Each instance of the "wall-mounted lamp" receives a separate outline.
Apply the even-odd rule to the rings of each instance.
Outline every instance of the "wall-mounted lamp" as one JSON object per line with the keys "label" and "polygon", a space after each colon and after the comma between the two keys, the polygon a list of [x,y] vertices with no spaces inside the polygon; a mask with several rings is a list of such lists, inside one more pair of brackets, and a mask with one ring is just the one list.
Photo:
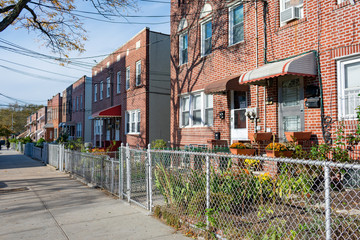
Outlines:
{"label": "wall-mounted lamp", "polygon": [[245,115],[247,117],[252,121],[257,118],[257,109],[255,108],[247,108]]}
{"label": "wall-mounted lamp", "polygon": [[267,79],[266,81],[266,85],[267,87],[271,87],[273,84],[273,79]]}
{"label": "wall-mounted lamp", "polygon": [[267,97],[266,102],[265,100],[266,105],[272,105],[273,103],[273,97]]}
{"label": "wall-mounted lamp", "polygon": [[220,113],[219,111],[219,118],[221,119],[225,119],[225,111],[221,111]]}

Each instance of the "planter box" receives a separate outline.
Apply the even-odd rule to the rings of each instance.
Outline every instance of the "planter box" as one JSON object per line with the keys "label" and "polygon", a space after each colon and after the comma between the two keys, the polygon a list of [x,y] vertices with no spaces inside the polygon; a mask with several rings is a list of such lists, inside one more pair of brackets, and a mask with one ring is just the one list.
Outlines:
{"label": "planter box", "polygon": [[240,155],[246,155],[253,156],[256,150],[257,149],[240,149],[230,148],[230,152],[233,154]]}
{"label": "planter box", "polygon": [[263,133],[249,133],[249,138],[250,140],[255,142],[260,141],[267,141],[271,140],[272,136],[273,133],[271,132],[265,132]]}
{"label": "planter box", "polygon": [[292,156],[293,152],[294,151],[280,151],[266,150],[266,155],[269,157],[288,157],[288,158]]}
{"label": "planter box", "polygon": [[310,131],[308,132],[285,132],[285,134],[287,141],[291,142],[295,140],[295,141],[302,140],[309,140],[311,138],[312,132]]}

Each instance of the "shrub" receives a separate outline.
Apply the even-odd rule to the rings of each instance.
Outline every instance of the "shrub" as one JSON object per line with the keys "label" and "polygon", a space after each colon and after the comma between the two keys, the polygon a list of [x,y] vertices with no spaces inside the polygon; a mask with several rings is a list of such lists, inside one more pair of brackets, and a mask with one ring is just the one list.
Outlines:
{"label": "shrub", "polygon": [[158,139],[151,142],[151,148],[154,149],[163,149],[167,147],[167,143],[162,139]]}

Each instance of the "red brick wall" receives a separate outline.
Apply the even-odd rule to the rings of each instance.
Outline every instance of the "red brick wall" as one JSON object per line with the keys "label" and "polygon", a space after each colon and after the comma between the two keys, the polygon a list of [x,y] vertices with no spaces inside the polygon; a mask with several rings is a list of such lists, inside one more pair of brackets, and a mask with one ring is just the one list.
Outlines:
{"label": "red brick wall", "polygon": [[[214,117],[223,108],[226,112],[226,120],[214,119],[214,127],[208,128],[179,128],[178,94],[203,89],[208,83],[219,80],[231,74],[238,74],[256,68],[257,62],[260,66],[264,64],[264,46],[263,3],[257,2],[258,22],[258,53],[256,57],[255,2],[244,3],[245,18],[244,23],[244,42],[228,48],[228,12],[225,1],[209,1],[213,7],[213,53],[204,58],[200,58],[200,34],[199,13],[204,3],[198,2],[182,4],[178,5],[178,1],[172,1],[171,15],[180,15],[171,19],[171,45],[172,63],[171,74],[172,86],[171,131],[172,142],[177,144],[204,143],[213,136],[213,132],[221,131],[222,139],[230,140],[230,114],[225,104],[229,104],[225,96],[214,95]],[[267,61],[279,60],[312,50],[318,50],[320,55],[320,62],[322,78],[324,109],[325,114],[337,121],[337,100],[336,57],[344,56],[355,53],[360,53],[360,30],[359,25],[360,7],[359,0],[354,6],[346,2],[338,6],[336,0],[326,1],[304,1],[304,18],[290,23],[280,27],[280,0],[269,0],[267,22]],[[266,106],[266,117],[264,110],[264,87],[258,87],[259,95],[256,94],[256,86],[251,86],[250,91],[251,98],[249,102],[250,107],[256,107],[257,98],[259,112],[261,131],[268,127],[274,132],[278,131],[277,79],[273,79],[274,85],[266,90],[268,96],[273,98],[274,104]],[[178,24],[181,19],[181,15],[186,17],[189,27],[189,63],[178,67]],[[305,131],[312,131],[315,135],[313,139],[322,142],[322,136],[320,108],[312,109],[304,107],[305,121]],[[304,85],[319,84],[319,80],[315,78],[305,78]],[[254,131],[254,123],[249,123],[249,131]]]}

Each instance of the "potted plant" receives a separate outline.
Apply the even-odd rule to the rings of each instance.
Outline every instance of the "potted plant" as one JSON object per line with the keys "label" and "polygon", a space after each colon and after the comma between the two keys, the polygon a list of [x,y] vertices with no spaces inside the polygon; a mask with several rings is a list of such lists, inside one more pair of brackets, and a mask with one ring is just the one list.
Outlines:
{"label": "potted plant", "polygon": [[246,144],[238,142],[239,143],[233,143],[230,147],[230,151],[232,154],[245,155],[254,155],[255,151],[252,146],[251,144]]}
{"label": "potted plant", "polygon": [[285,134],[287,141],[291,142],[301,140],[309,140],[311,138],[312,132],[310,131],[308,132],[285,132]]}
{"label": "potted plant", "polygon": [[291,156],[293,152],[288,149],[284,144],[280,143],[270,143],[270,144],[266,146],[265,150],[268,157],[280,157],[282,156],[287,157],[291,157]]}
{"label": "potted plant", "polygon": [[249,133],[249,139],[254,142],[263,141],[268,141],[270,140],[272,136],[272,132],[263,132],[259,133],[259,132],[257,133]]}

